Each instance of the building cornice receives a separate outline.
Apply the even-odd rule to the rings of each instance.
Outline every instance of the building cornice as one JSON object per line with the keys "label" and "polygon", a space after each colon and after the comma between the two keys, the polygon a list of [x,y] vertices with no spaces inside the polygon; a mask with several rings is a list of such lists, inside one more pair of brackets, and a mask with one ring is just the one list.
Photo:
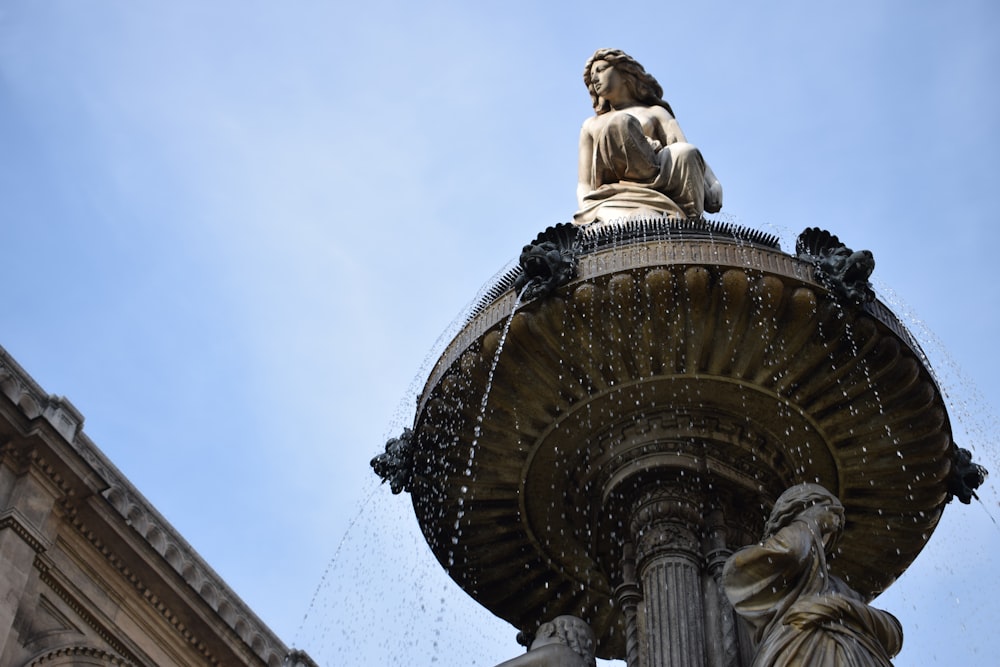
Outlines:
{"label": "building cornice", "polygon": [[[211,663],[219,664],[205,645],[164,601],[150,589],[149,584],[130,569],[124,559],[101,539],[99,526],[89,524],[102,517],[122,519],[114,531],[120,534],[130,534],[159,557],[158,570],[165,564],[263,664],[272,667],[280,666],[290,651],[280,640],[112,463],[83,431],[84,417],[66,398],[48,394],[0,345],[0,392],[19,413],[23,442],[5,444],[5,448],[22,448],[35,469],[41,469],[62,494],[60,503],[68,520],[140,593],[175,629]],[[36,438],[40,438],[55,454],[67,446],[80,460],[72,467],[82,483],[69,484],[65,470],[58,469],[41,453]],[[45,542],[14,516],[5,514],[0,520],[0,529],[11,528],[39,553]],[[84,497],[90,495],[96,512],[79,512]]]}

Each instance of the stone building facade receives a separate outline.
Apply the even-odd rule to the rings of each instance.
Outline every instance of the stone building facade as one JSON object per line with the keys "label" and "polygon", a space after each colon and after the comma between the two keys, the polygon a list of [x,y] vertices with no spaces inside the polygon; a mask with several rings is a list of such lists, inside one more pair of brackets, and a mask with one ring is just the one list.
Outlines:
{"label": "stone building facade", "polygon": [[0,347],[0,665],[7,667],[83,665],[94,666],[159,666],[248,665],[270,667],[315,667],[306,654],[289,650],[127,480],[82,431],[83,417],[68,400],[47,393]]}

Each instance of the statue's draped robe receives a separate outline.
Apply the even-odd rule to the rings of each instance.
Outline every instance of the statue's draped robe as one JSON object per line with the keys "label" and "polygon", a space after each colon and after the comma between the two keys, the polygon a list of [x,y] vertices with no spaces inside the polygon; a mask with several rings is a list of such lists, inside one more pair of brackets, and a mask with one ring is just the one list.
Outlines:
{"label": "statue's draped robe", "polygon": [[623,113],[605,123],[594,138],[591,190],[583,199],[581,210],[575,214],[574,221],[578,224],[644,214],[664,214],[676,217],[699,218],[705,209],[705,162],[699,150],[691,144],[679,142],[655,150],[644,134],[639,120],[631,115]]}
{"label": "statue's draped robe", "polygon": [[891,665],[890,658],[900,650],[902,643],[902,629],[896,618],[887,612],[871,607],[841,580],[829,574],[823,545],[817,528],[811,522],[796,520],[762,543],[744,548],[732,556],[724,569],[723,584],[728,597],[739,614],[750,621],[757,630],[758,648],[752,667],[808,666],[813,667],[879,667]]}

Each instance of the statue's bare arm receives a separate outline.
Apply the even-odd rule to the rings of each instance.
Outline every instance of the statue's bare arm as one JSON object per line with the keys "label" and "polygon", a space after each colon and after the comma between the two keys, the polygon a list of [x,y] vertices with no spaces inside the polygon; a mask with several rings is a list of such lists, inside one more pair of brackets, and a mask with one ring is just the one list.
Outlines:
{"label": "statue's bare arm", "polygon": [[[659,122],[659,128],[663,135],[662,142],[666,145],[682,142],[687,143],[687,140],[677,121],[671,114],[661,107],[651,107],[652,113]],[[705,186],[705,199],[704,204],[706,212],[715,213],[722,209],[723,194],[722,185],[706,161],[704,170]]]}
{"label": "statue's bare arm", "polygon": [[687,140],[677,121],[665,108],[658,106],[651,106],[648,110],[657,121],[657,125],[663,137],[657,137],[664,145],[668,145],[682,142],[686,144]]}
{"label": "statue's bare arm", "polygon": [[583,667],[587,664],[584,658],[564,644],[555,643],[535,648],[518,657],[504,662],[495,667]]}
{"label": "statue's bare arm", "polygon": [[579,145],[577,198],[579,206],[583,208],[583,199],[593,188],[593,162],[594,140],[593,131],[594,117],[586,119],[581,129]]}

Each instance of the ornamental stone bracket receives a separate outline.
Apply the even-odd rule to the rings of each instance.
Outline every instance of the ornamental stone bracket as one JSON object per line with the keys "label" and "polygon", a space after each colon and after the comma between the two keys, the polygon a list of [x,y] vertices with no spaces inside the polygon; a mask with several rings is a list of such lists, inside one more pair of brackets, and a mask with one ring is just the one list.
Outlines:
{"label": "ornamental stone bracket", "polygon": [[32,526],[31,521],[20,512],[18,508],[11,507],[0,513],[0,533],[9,530],[15,534],[37,554],[45,552],[49,540]]}
{"label": "ornamental stone bracket", "polygon": [[838,237],[825,230],[817,228],[808,228],[801,233],[796,242],[797,257],[813,265],[815,278],[837,296],[843,302],[857,306],[861,306],[875,301],[875,294],[868,280],[876,265],[872,254],[869,250],[854,251],[841,242]]}
{"label": "ornamental stone bracket", "polygon": [[67,441],[72,442],[81,431],[85,418],[73,404],[64,397],[46,394],[42,389],[6,351],[0,348],[0,391],[15,404],[19,406],[25,416],[30,420],[40,416],[45,418]]}
{"label": "ornamental stone bracket", "polygon": [[388,439],[383,453],[371,459],[370,464],[376,474],[381,478],[383,483],[389,482],[392,493],[396,494],[410,490],[414,473],[413,468],[414,436],[411,429],[405,428],[400,437]]}
{"label": "ornamental stone bracket", "polygon": [[948,480],[948,502],[957,497],[962,504],[970,504],[972,498],[979,499],[975,492],[985,481],[989,473],[986,468],[973,462],[971,452],[963,448],[955,448],[952,457],[952,468]]}
{"label": "ornamental stone bracket", "polygon": [[521,274],[515,279],[514,288],[524,301],[548,296],[559,287],[568,283],[575,277],[578,259],[582,251],[579,227],[570,223],[562,223],[548,228],[537,236],[535,240],[524,247],[519,259]]}
{"label": "ornamental stone bracket", "polygon": [[813,229],[800,238],[798,257],[782,252],[773,239],[701,222],[678,224],[660,220],[581,229],[575,278],[549,295],[520,305],[509,273],[490,288],[436,362],[419,397],[411,434],[388,444],[382,477],[407,490],[428,545],[449,575],[473,598],[527,635],[556,615],[573,615],[585,620],[596,634],[597,656],[649,667],[751,664],[753,643],[722,590],[724,564],[737,549],[758,540],[771,507],[784,490],[803,481],[819,483],[841,499],[847,516],[833,571],[867,599],[896,579],[922,549],[943,511],[947,493],[968,498],[986,472],[955,457],[945,402],[920,348],[893,313],[870,292],[871,253],[852,251],[827,232]]}

